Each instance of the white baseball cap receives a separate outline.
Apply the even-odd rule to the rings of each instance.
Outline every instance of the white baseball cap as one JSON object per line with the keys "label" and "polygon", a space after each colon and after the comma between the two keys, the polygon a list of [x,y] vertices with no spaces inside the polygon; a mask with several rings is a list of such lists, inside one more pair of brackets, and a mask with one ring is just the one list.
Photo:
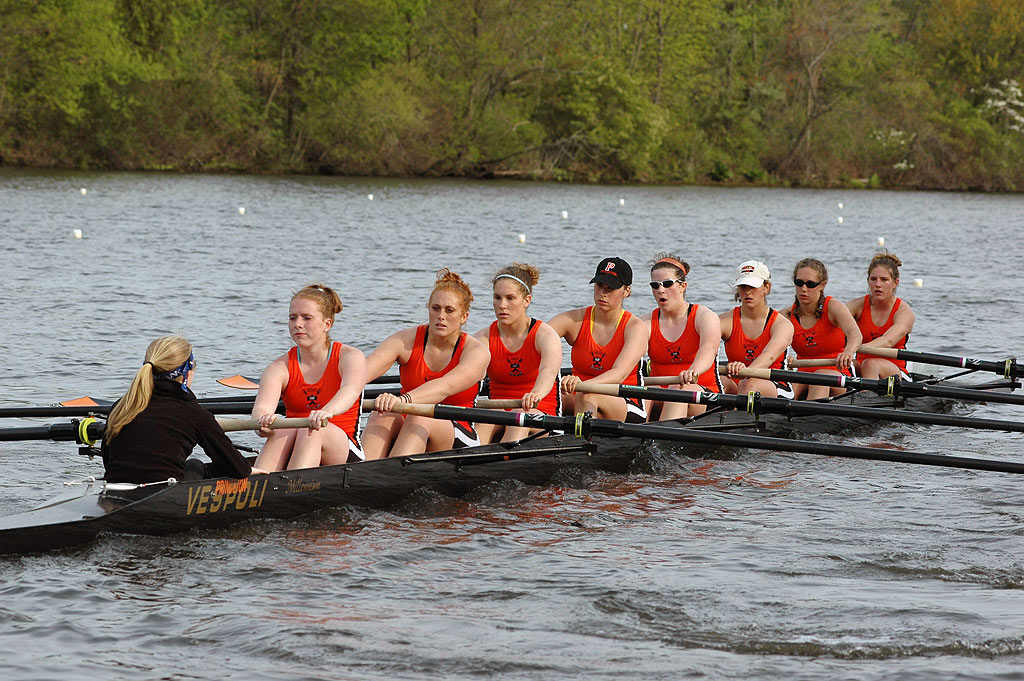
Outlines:
{"label": "white baseball cap", "polygon": [[770,281],[771,276],[769,268],[762,262],[755,260],[748,260],[739,265],[735,282],[735,286],[745,285],[747,286],[758,287],[762,286],[766,281]]}

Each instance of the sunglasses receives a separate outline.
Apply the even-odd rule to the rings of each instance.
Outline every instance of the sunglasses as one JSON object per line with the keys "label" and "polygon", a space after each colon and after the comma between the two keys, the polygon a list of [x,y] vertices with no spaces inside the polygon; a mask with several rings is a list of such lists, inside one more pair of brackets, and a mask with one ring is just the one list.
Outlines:
{"label": "sunglasses", "polygon": [[652,290],[656,290],[660,287],[663,287],[667,289],[671,287],[676,283],[684,283],[683,280],[673,280],[669,280],[659,281],[653,281],[649,282],[650,286]]}
{"label": "sunglasses", "polygon": [[794,278],[793,282],[795,287],[805,286],[810,289],[814,289],[823,283],[822,281],[803,280]]}

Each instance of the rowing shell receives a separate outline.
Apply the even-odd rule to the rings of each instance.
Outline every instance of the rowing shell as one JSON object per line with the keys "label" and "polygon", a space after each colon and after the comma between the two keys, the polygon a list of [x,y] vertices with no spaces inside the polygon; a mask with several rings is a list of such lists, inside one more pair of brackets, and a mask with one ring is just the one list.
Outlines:
{"label": "rowing shell", "polygon": [[[508,443],[397,458],[254,475],[242,480],[227,478],[135,485],[90,480],[74,486],[64,495],[29,511],[0,518],[0,554],[23,554],[77,546],[89,542],[101,533],[165,535],[189,530],[221,528],[247,520],[296,517],[319,509],[347,505],[381,508],[393,505],[424,486],[454,497],[493,480],[515,480],[536,486],[548,482],[557,470],[569,465],[623,473],[644,443],[638,439],[597,437],[588,442],[567,434]],[[840,417],[797,417],[751,414],[736,410],[712,409],[688,420],[662,423],[688,429],[783,434],[838,431],[864,422]],[[833,398],[832,403],[903,407],[905,402],[858,391]],[[907,398],[906,407],[942,409],[949,402],[930,398]],[[1005,390],[1013,386],[999,381],[971,386]],[[708,450],[693,445],[685,450],[688,456],[701,456]]]}

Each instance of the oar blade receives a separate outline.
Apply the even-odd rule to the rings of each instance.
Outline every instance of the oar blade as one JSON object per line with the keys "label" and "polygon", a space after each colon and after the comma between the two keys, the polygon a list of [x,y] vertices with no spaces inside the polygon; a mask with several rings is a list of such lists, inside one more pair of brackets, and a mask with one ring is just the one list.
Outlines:
{"label": "oar blade", "polygon": [[58,405],[66,407],[92,407],[109,406],[113,404],[113,401],[107,400],[100,400],[87,396],[59,402]]}
{"label": "oar blade", "polygon": [[217,379],[217,382],[227,387],[238,389],[259,389],[259,383],[258,379],[254,379],[240,375],[235,375],[229,377]]}

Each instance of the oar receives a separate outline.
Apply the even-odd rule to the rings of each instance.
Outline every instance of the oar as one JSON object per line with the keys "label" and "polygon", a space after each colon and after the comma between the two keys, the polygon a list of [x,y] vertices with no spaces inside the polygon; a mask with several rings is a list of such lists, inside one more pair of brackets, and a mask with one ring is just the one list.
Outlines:
{"label": "oar", "polygon": [[1023,474],[1024,463],[903,451],[761,436],[687,429],[683,427],[649,424],[629,424],[617,421],[590,418],[586,415],[566,417],[516,412],[491,411],[441,405],[404,405],[398,405],[397,411],[436,418],[551,430],[562,430],[583,438],[598,435],[672,441],[695,445],[706,445],[784,451],[819,455]]}
{"label": "oar", "polygon": [[865,390],[889,397],[912,396],[927,396],[966,401],[978,401],[1019,405],[1024,405],[1024,395],[1002,392],[967,388],[923,382],[900,381],[895,377],[884,379],[869,379],[839,375],[763,369],[746,369],[741,372],[742,376],[752,377],[784,382],[792,382],[858,390]]}
{"label": "oar", "polygon": [[911,351],[902,349],[861,346],[857,353],[893,359],[912,361],[920,363],[992,372],[1001,375],[1006,378],[1016,378],[1024,376],[1024,367],[1018,365],[1015,358],[1011,358],[1001,361],[990,361],[932,353]]}
{"label": "oar", "polygon": [[[44,426],[11,428],[0,429],[0,441],[44,440],[65,441],[76,441],[82,444],[93,443],[102,437],[106,424],[93,418],[87,418],[82,420]],[[249,418],[232,418],[218,417],[218,422],[226,432],[250,430],[257,430],[260,426],[257,420]],[[514,409],[521,405],[521,400],[505,399],[479,399],[476,408],[486,413],[490,410]],[[278,418],[270,425],[271,429],[290,428],[308,428],[309,418]],[[366,399],[361,402],[362,411],[373,411],[374,400]]]}
{"label": "oar", "polygon": [[[911,411],[897,409],[834,404],[829,402],[804,401],[762,396],[758,393],[737,395],[607,384],[590,384],[584,382],[577,385],[576,392],[600,394],[629,398],[637,398],[657,401],[690,403],[744,410],[754,414],[763,413],[773,413],[794,416],[812,415],[833,416],[903,423],[911,423],[1015,432],[1024,432],[1024,423],[1015,421],[969,417]],[[749,369],[747,371],[759,372],[769,370]]]}

